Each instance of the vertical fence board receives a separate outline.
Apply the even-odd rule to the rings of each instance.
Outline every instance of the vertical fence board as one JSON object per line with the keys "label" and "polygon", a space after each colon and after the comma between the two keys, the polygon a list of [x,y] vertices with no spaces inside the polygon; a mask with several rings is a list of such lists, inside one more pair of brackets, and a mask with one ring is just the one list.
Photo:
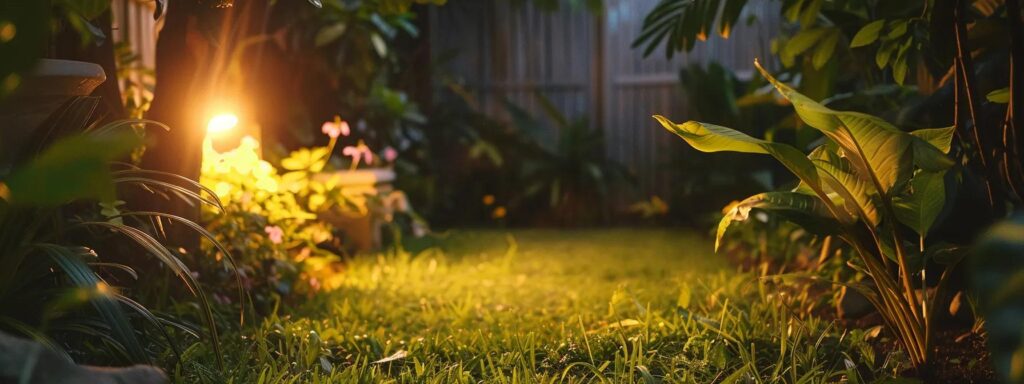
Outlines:
{"label": "vertical fence board", "polygon": [[[652,114],[663,114],[677,120],[688,119],[685,98],[700,95],[683,95],[678,84],[678,71],[691,64],[717,62],[745,77],[752,73],[752,61],[758,57],[769,57],[769,41],[779,27],[778,4],[769,0],[755,0],[748,6],[729,40],[713,35],[689,52],[678,54],[669,61],[660,49],[647,58],[642,58],[642,51],[630,46],[641,30],[643,17],[659,0],[605,0],[605,9],[600,14],[571,8],[566,0],[558,11],[549,12],[539,9],[529,2],[521,4],[503,0],[450,0],[447,6],[433,9],[432,43],[437,51],[457,50],[461,53],[450,68],[457,77],[464,79],[466,88],[473,92],[486,112],[499,119],[508,117],[503,101],[508,100],[539,116],[543,115],[534,95],[541,92],[569,117],[587,117],[605,131],[607,155],[623,164],[636,175],[638,189],[618,191],[614,200],[619,206],[653,195],[664,195],[669,191],[671,180],[664,166],[678,146],[669,145],[674,138],[650,119]],[[489,63],[474,71],[470,62]],[[744,23],[749,15],[758,21],[750,26]]]}

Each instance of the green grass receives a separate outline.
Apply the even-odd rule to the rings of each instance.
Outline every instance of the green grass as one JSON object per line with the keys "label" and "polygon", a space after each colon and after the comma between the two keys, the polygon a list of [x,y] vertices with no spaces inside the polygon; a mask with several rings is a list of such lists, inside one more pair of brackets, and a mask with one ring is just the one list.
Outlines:
{"label": "green grass", "polygon": [[320,296],[245,330],[224,335],[229,371],[216,373],[210,351],[200,342],[189,349],[177,373],[179,382],[294,383],[407,382],[411,383],[654,382],[858,382],[861,375],[874,376],[882,362],[877,363],[861,332],[837,329],[830,323],[806,316],[806,301],[790,291],[736,271],[712,252],[708,241],[688,232],[665,230],[535,230],[527,231],[457,231],[440,237],[434,246],[417,252],[393,252],[359,257],[348,264],[343,288]]}

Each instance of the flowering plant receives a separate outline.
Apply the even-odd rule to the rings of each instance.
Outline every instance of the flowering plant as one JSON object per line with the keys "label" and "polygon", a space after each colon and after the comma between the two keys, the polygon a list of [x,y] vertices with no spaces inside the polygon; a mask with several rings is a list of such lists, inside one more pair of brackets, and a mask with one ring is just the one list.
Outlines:
{"label": "flowering plant", "polygon": [[[322,289],[332,289],[341,282],[331,266],[339,257],[321,246],[336,241],[328,225],[317,220],[309,203],[302,198],[310,193],[296,193],[297,189],[308,189],[309,185],[299,185],[282,177],[273,165],[259,158],[259,143],[253,138],[245,136],[237,148],[222,153],[215,150],[209,138],[204,144],[201,183],[211,188],[224,205],[225,212],[219,213],[209,209],[203,210],[203,218],[210,232],[234,254],[239,264],[245,286],[257,303],[266,302],[273,294],[286,295],[294,292],[309,293]],[[216,255],[206,272],[221,275],[226,279],[233,277],[219,268],[223,255],[207,244],[208,253]]]}

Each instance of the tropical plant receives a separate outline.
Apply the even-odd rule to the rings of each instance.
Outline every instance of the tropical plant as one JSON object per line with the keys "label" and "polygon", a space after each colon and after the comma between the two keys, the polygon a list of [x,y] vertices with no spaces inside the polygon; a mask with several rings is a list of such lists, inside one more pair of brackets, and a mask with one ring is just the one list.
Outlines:
{"label": "tropical plant", "polygon": [[[729,193],[750,194],[789,181],[789,176],[772,164],[766,164],[754,155],[733,153],[705,156],[680,143],[673,142],[670,154],[661,167],[666,174],[670,175],[672,188],[668,197],[674,220],[703,227],[717,222],[719,217],[718,208],[730,202],[734,198]],[[759,78],[741,80],[729,69],[715,62],[705,65],[696,63],[680,70],[680,83],[684,94],[701,96],[685,98],[689,118],[719,125],[732,127],[752,135],[778,138],[794,136],[798,146],[809,140],[800,135],[789,135],[797,131],[780,128],[789,112],[784,106],[761,101],[766,97],[750,93],[763,88],[767,82]]]}
{"label": "tropical plant", "polygon": [[[931,362],[933,321],[941,292],[931,293],[923,280],[926,259],[936,259],[937,251],[927,247],[927,237],[945,205],[945,174],[955,163],[944,154],[949,152],[954,128],[923,129],[907,133],[882,119],[862,113],[835,111],[799,93],[773,77],[756,63],[758,69],[793,106],[802,121],[826,136],[825,142],[806,154],[789,145],[755,138],[729,128],[693,121],[676,124],[661,116],[655,117],[665,128],[679,136],[696,149],[705,152],[729,151],[771,155],[799,179],[801,183],[791,191],[761,193],[736,204],[722,219],[717,232],[716,249],[720,246],[721,237],[732,222],[746,220],[754,209],[780,214],[814,232],[834,234],[854,250],[857,260],[850,265],[868,275],[875,286],[854,283],[846,285],[863,293],[872,303],[898,338],[916,367],[923,367]],[[940,289],[957,260],[951,260],[938,285]],[[917,233],[918,241],[908,241],[904,231],[905,226]]]}
{"label": "tropical plant", "polygon": [[[898,2],[861,0],[784,0],[779,8],[784,26],[772,43],[772,49],[802,93],[814,99],[828,99],[830,103],[854,109],[875,111],[877,115],[898,117],[907,126],[936,126],[952,120],[959,138],[953,145],[953,158],[967,166],[966,177],[977,181],[980,193],[965,194],[962,198],[978,200],[990,210],[980,224],[991,223],[1005,215],[1006,206],[1021,201],[1024,179],[1020,164],[1021,143],[1016,132],[1021,116],[1011,105],[997,106],[1000,101],[1009,101],[1013,92],[1024,92],[1010,85],[1013,74],[1021,72],[1020,59],[1024,54],[1019,0],[919,0]],[[644,21],[644,30],[633,46],[644,47],[646,55],[663,46],[667,56],[689,49],[715,31],[727,38],[751,1],[661,0]],[[987,104],[981,97],[991,95]]]}
{"label": "tropical plant", "polygon": [[554,209],[560,218],[571,223],[582,219],[591,221],[607,218],[607,212],[601,212],[606,207],[604,203],[612,187],[619,183],[629,180],[629,173],[622,165],[606,157],[603,130],[593,127],[586,117],[569,119],[549,99],[538,93],[537,99],[549,124],[531,115],[526,111],[510,102],[505,103],[515,125],[525,143],[526,155],[521,163],[522,197],[526,199],[540,198],[548,208]]}
{"label": "tropical plant", "polygon": [[[0,328],[29,336],[59,351],[64,351],[52,336],[79,334],[99,341],[111,355],[130,361],[145,362],[151,360],[139,329],[133,325],[133,318],[143,319],[160,335],[170,349],[180,356],[180,351],[168,328],[174,328],[198,336],[186,323],[155,314],[117,289],[117,282],[138,279],[140,274],[123,260],[139,261],[126,256],[141,250],[179,278],[199,302],[200,316],[207,325],[210,344],[220,358],[218,331],[208,297],[176,249],[160,243],[160,228],[165,225],[185,226],[212,240],[212,235],[193,222],[166,213],[132,211],[118,198],[118,189],[139,188],[156,196],[166,196],[221,207],[217,198],[205,198],[191,191],[201,187],[195,182],[175,175],[139,169],[129,164],[114,162],[128,154],[140,144],[132,125],[165,126],[155,122],[142,120],[122,120],[103,125],[93,124],[92,115],[99,98],[78,97],[63,106],[28,144],[13,172],[0,177],[0,306]],[[78,310],[81,303],[90,303],[94,311]]]}

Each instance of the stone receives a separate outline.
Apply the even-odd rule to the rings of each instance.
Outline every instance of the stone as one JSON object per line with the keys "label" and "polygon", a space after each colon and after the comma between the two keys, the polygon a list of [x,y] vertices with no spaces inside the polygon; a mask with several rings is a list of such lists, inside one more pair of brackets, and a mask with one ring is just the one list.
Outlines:
{"label": "stone", "polygon": [[146,365],[136,365],[128,367],[102,367],[78,365],[58,353],[37,342],[16,337],[0,332],[0,383],[19,383],[42,384],[58,383],[66,384],[163,384],[170,381],[164,372],[158,368]]}

